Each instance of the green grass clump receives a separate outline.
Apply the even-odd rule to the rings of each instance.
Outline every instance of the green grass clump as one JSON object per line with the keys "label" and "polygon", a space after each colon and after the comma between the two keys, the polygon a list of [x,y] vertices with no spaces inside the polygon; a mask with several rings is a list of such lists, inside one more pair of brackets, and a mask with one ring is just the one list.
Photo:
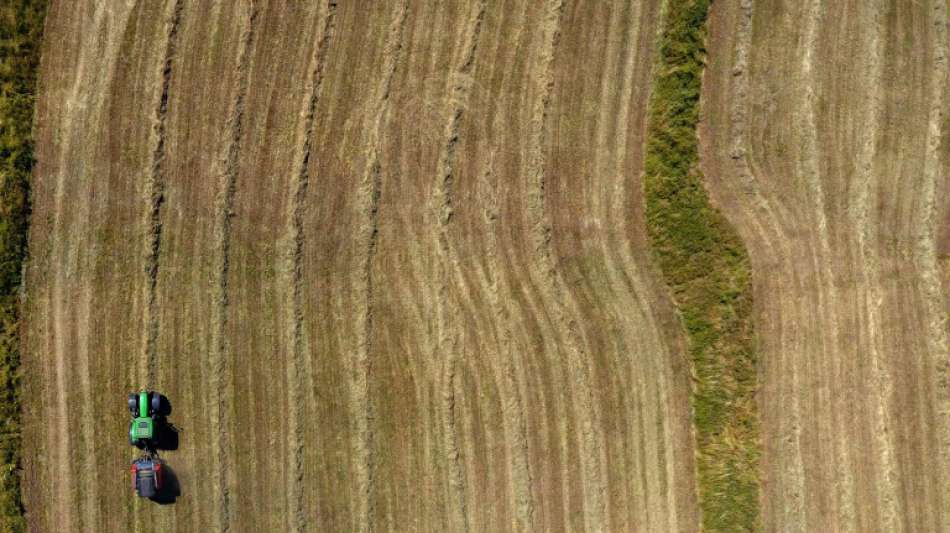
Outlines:
{"label": "green grass clump", "polygon": [[0,531],[24,531],[25,527],[20,490],[20,427],[19,366],[20,360],[18,334],[19,318],[18,298],[23,262],[26,256],[27,232],[30,209],[29,201],[30,177],[33,164],[32,124],[39,51],[46,7],[46,1],[24,0],[5,0],[0,6]]}
{"label": "green grass clump", "polygon": [[706,20],[711,0],[671,0],[659,45],[650,104],[644,181],[648,232],[664,278],[671,289],[687,334],[693,374],[692,402],[697,443],[697,466],[703,527],[707,531],[751,531],[759,529],[759,419],[754,396],[757,382],[757,363],[752,331],[750,269],[748,257],[740,238],[721,213],[710,205],[698,166],[697,126],[705,54]]}

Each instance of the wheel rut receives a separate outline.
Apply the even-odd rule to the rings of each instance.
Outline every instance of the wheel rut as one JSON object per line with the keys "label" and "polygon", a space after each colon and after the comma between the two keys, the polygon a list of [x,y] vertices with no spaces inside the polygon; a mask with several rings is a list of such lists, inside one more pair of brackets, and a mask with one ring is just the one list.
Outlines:
{"label": "wheel rut", "polygon": [[[72,456],[76,446],[69,427],[69,419],[67,401],[68,358],[67,337],[72,333],[69,328],[66,289],[62,278],[71,278],[74,273],[69,264],[62,265],[68,258],[69,251],[66,196],[67,192],[66,159],[74,144],[72,133],[74,116],[82,112],[77,108],[88,65],[93,61],[80,51],[73,84],[70,89],[67,106],[67,117],[63,128],[67,133],[60,154],[59,166],[53,196],[54,210],[52,220],[53,233],[59,237],[52,241],[51,254],[53,258],[51,295],[47,329],[49,350],[52,355],[55,387],[49,393],[51,397],[45,405],[53,407],[57,431],[47,433],[47,446],[54,464],[51,479],[59,480],[51,490],[52,503],[51,508],[64,526],[68,528],[77,528],[82,518],[75,516],[74,509],[82,504],[77,498],[78,484],[70,467],[74,460]],[[100,9],[93,14],[93,26],[99,28],[103,23],[104,11]]]}

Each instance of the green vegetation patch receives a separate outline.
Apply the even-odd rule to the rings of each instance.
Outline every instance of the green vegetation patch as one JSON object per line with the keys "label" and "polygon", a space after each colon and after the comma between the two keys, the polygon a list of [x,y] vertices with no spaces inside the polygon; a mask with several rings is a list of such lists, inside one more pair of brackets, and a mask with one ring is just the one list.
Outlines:
{"label": "green vegetation patch", "polygon": [[692,403],[697,444],[697,467],[703,526],[706,531],[751,531],[759,529],[759,485],[760,427],[755,396],[757,381],[757,362],[753,334],[749,259],[740,238],[721,213],[710,205],[698,166],[698,140],[696,131],[705,54],[706,20],[711,0],[670,0],[654,73],[650,109],[644,183],[648,231],[662,273],[673,295],[687,334],[693,374]]}
{"label": "green vegetation patch", "polygon": [[46,8],[46,0],[4,0],[0,5],[0,531],[23,531],[25,527],[20,490],[20,427],[19,366],[20,360],[18,334],[19,319],[18,296],[27,244],[27,232],[30,209],[29,198],[30,178],[33,162],[32,124],[39,51]]}

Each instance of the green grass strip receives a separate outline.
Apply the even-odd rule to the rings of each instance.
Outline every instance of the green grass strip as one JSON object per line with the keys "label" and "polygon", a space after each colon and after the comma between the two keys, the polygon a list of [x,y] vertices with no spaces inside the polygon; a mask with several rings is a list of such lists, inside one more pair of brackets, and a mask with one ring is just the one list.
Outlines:
{"label": "green grass strip", "polygon": [[46,1],[26,0],[5,0],[0,6],[0,531],[16,532],[26,530],[20,490],[20,359],[18,333],[19,321],[19,294],[23,264],[27,251],[27,233],[30,210],[29,195],[33,156],[32,126],[39,52],[46,7]]}
{"label": "green grass strip", "polygon": [[706,22],[711,0],[670,0],[660,42],[651,95],[644,183],[648,232],[664,278],[672,292],[687,334],[693,374],[692,403],[697,444],[697,468],[704,531],[738,532],[759,530],[759,489],[760,425],[754,395],[757,383],[757,359],[753,340],[752,301],[749,260],[741,240],[722,214],[710,205],[698,165],[698,140],[696,131],[705,54]]}

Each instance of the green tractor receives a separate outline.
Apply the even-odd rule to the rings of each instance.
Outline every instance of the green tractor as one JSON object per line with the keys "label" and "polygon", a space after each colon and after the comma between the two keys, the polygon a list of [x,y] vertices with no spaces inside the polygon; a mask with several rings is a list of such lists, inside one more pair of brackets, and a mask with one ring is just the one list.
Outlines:
{"label": "green tractor", "polygon": [[161,427],[165,419],[165,412],[163,398],[158,392],[143,390],[129,395],[128,404],[132,417],[129,429],[129,444],[143,450],[153,450],[157,449]]}

